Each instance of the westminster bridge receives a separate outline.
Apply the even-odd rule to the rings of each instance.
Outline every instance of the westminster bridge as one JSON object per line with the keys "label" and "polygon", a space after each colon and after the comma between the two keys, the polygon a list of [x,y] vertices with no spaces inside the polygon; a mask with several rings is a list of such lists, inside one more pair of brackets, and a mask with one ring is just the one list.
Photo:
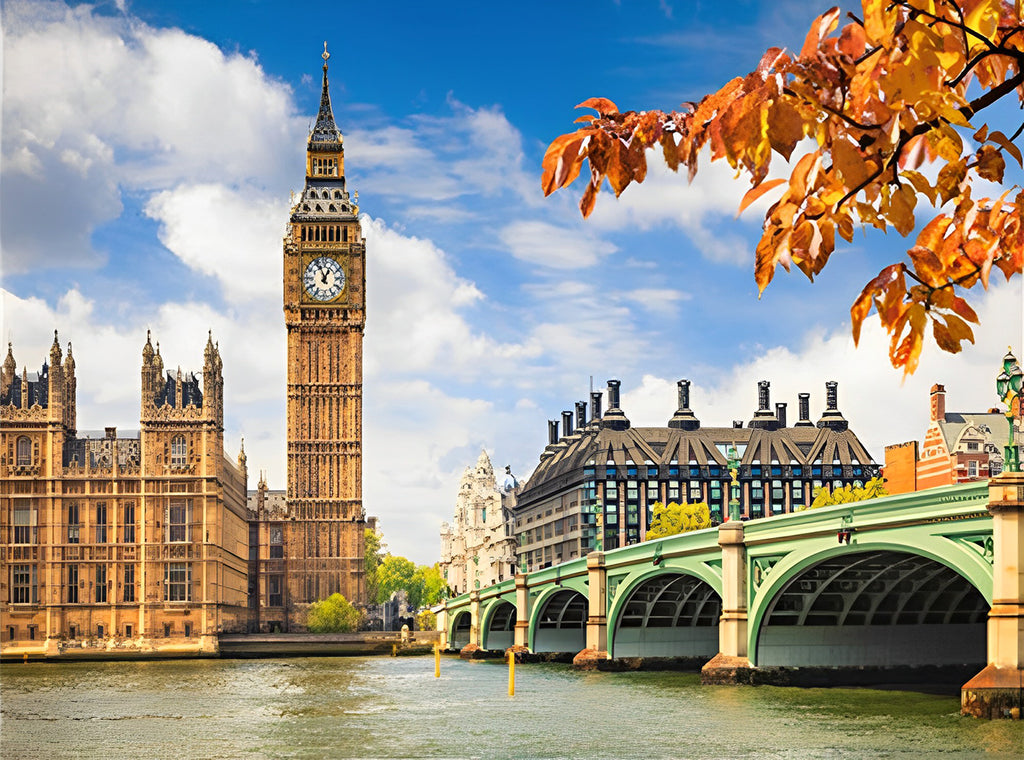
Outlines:
{"label": "westminster bridge", "polygon": [[749,521],[728,521],[720,526],[602,552],[531,573],[448,600],[437,620],[447,646],[469,654],[478,650],[576,654],[574,664],[583,667],[630,658],[673,658],[701,665],[704,683],[758,683],[760,674],[831,672],[841,679],[844,668],[882,673],[971,665],[983,670],[962,688],[963,712],[988,717],[1021,714],[1024,688],[1024,474],[1007,472],[991,481],[947,487]]}

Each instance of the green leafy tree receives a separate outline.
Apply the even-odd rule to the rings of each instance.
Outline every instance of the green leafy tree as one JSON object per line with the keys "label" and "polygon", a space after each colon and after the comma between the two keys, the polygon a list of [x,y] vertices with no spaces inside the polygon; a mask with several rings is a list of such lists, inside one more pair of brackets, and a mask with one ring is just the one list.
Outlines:
{"label": "green leafy tree", "polygon": [[376,601],[382,603],[386,601],[397,591],[405,589],[408,594],[413,588],[413,577],[416,571],[416,567],[413,562],[403,557],[392,555],[387,555],[382,560],[377,570],[377,592]]}
{"label": "green leafy tree", "polygon": [[[422,565],[417,567],[414,577],[414,583],[422,588],[422,596],[416,606],[431,606],[440,602],[444,598],[447,587],[440,570],[439,566],[436,562],[433,566]],[[414,603],[410,595],[410,604]]]}
{"label": "green leafy tree", "polygon": [[436,614],[427,609],[425,609],[417,615],[416,620],[419,630],[426,631],[436,630],[437,622]]}
{"label": "green leafy tree", "polygon": [[815,489],[813,493],[814,498],[809,508],[812,509],[872,499],[888,495],[882,478],[876,477],[867,482],[864,486],[859,487],[848,485],[833,490],[828,487],[820,487]]}
{"label": "green leafy tree", "polygon": [[383,555],[382,550],[383,546],[381,533],[368,528],[364,532],[364,561],[366,592],[366,598],[372,602],[377,600],[378,594],[378,569],[381,563]]}
{"label": "green leafy tree", "polygon": [[682,505],[672,502],[667,505],[657,501],[653,506],[653,514],[651,524],[648,528],[645,540],[660,538],[710,527],[711,523],[710,511],[708,505],[702,502]]}
{"label": "green leafy tree", "polygon": [[307,613],[307,629],[313,633],[328,633],[351,632],[358,630],[362,615],[341,593],[335,593],[326,599],[313,603]]}

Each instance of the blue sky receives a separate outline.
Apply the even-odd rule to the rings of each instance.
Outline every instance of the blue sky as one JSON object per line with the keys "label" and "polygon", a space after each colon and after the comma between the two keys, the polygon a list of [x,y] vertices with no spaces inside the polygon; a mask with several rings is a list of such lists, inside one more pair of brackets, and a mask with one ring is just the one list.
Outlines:
{"label": "blue sky", "polygon": [[707,425],[726,425],[756,410],[756,381],[770,379],[773,399],[795,406],[797,392],[811,392],[813,416],[821,411],[826,380],[840,382],[840,406],[879,462],[885,445],[923,436],[930,384],[945,383],[949,409],[982,410],[996,404],[993,379],[1007,344],[1022,345],[1021,281],[971,296],[983,320],[976,345],[954,358],[929,348],[916,375],[905,382],[886,360],[885,341],[872,320],[856,351],[849,336],[849,306],[865,282],[906,248],[897,235],[859,234],[814,282],[781,272],[759,301],[753,279],[752,253],[761,221],[756,209],[734,216],[746,186],[725,167],[704,165],[693,186],[662,168],[618,199],[603,193],[589,222],[579,219],[577,188],[543,199],[539,164],[548,141],[573,127],[573,105],[591,96],[606,96],[623,108],[672,108],[750,70],[770,44],[798,47],[824,2],[711,2],[419,3],[126,2],[83,5],[13,0],[3,5],[2,227],[3,331],[20,366],[38,369],[56,330],[76,347],[79,428],[138,427],[139,357],[150,328],[169,367],[199,370],[208,328],[221,345],[226,383],[226,444],[233,453],[244,435],[253,487],[262,469],[273,488],[284,488],[284,329],[281,305],[281,243],[291,193],[302,188],[306,134],[318,108],[322,43],[328,43],[335,118],[345,135],[348,186],[358,191],[368,249],[364,433],[364,492],[367,511],[379,516],[390,550],[424,563],[437,559],[439,522],[452,516],[458,477],[483,448],[522,478],[530,473],[546,440],[546,423],[612,377],[623,380],[623,408],[635,424],[664,424],[675,409],[675,380],[693,380],[692,407]]}

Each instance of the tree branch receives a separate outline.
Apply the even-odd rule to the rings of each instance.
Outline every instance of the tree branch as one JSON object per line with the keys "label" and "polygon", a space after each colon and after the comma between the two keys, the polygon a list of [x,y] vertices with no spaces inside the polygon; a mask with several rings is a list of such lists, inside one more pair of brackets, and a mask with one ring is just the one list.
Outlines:
{"label": "tree branch", "polygon": [[981,110],[996,102],[1004,96],[1024,83],[1024,68],[1012,78],[1005,80],[999,85],[965,106],[958,109],[968,120]]}
{"label": "tree branch", "polygon": [[998,55],[1003,55],[1019,61],[1024,61],[1024,53],[1017,53],[1016,51],[1000,48],[984,51],[980,53],[966,63],[964,69],[955,78],[944,83],[946,86],[953,87],[957,86],[972,70],[976,65],[989,56]]}

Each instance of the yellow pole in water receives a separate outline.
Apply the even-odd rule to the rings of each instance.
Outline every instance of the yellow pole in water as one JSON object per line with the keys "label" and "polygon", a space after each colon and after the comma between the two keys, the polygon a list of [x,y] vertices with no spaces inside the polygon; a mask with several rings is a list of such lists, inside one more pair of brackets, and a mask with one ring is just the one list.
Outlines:
{"label": "yellow pole in water", "polygon": [[509,657],[509,667],[508,690],[508,696],[514,696],[515,692],[515,652],[510,649],[508,653]]}
{"label": "yellow pole in water", "polygon": [[397,656],[397,645],[393,643],[392,648],[392,655],[393,657]]}
{"label": "yellow pole in water", "polygon": [[440,678],[440,651],[439,642],[435,642],[434,647],[435,671],[435,678]]}

